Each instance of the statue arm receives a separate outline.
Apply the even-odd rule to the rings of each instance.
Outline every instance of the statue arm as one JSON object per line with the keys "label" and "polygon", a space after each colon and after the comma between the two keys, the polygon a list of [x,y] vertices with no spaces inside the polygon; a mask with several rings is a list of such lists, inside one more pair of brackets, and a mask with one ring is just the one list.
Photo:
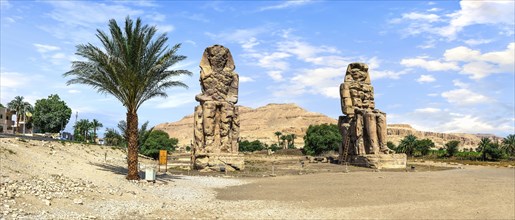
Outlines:
{"label": "statue arm", "polygon": [[234,73],[232,82],[231,83],[228,93],[228,101],[233,103],[236,104],[238,100],[238,92],[239,82],[239,78],[238,74]]}
{"label": "statue arm", "polygon": [[340,85],[340,89],[341,103],[342,113],[346,115],[353,115],[354,113],[353,104],[352,106],[352,101],[350,93],[350,87],[349,83],[345,83],[345,82]]}

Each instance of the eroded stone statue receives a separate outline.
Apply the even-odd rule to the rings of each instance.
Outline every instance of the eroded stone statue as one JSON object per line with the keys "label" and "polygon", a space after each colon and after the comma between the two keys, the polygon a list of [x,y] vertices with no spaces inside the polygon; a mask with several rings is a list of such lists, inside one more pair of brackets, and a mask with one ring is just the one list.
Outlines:
{"label": "eroded stone statue", "polygon": [[387,146],[386,141],[386,114],[375,108],[374,95],[374,90],[370,80],[370,76],[368,72],[368,65],[363,63],[352,63],[348,65],[344,81],[340,86],[340,91],[342,112],[347,116],[340,116],[339,123],[343,137],[349,138],[350,142],[348,151],[350,155],[379,154],[381,153],[386,154],[390,151]]}
{"label": "eroded stone statue", "polygon": [[[226,156],[232,154],[238,154],[239,124],[239,115],[238,106],[234,105],[238,102],[238,89],[239,79],[235,69],[234,61],[229,49],[219,45],[214,45],[205,49],[200,64],[200,75],[201,93],[194,98],[201,104],[195,107],[194,120],[194,151],[196,163],[200,168],[218,166],[214,161],[219,160],[226,165],[231,165],[230,159],[221,160],[220,156]],[[232,167],[239,170],[242,167]]]}

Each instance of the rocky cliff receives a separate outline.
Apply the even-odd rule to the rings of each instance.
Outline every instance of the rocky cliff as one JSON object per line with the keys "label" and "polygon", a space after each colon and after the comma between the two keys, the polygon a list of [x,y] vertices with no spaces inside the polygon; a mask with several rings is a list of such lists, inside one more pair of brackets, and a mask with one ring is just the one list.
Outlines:
{"label": "rocky cliff", "polygon": [[[337,119],[331,118],[323,114],[310,112],[294,104],[268,104],[268,105],[254,109],[248,107],[240,106],[240,112],[241,140],[259,140],[270,145],[277,142],[277,137],[274,133],[279,130],[282,134],[295,134],[297,138],[295,140],[295,146],[300,147],[304,145],[303,138],[309,125],[328,123],[337,124]],[[467,148],[476,148],[482,136],[483,137],[488,137],[494,140],[500,138],[492,135],[475,134],[441,133],[435,132],[419,131],[406,124],[388,124],[388,140],[397,145],[403,137],[411,134],[420,139],[428,138],[434,141],[437,148],[443,147],[445,143],[451,140],[456,140],[460,141],[460,149]],[[154,128],[166,132],[172,137],[178,138],[180,146],[190,145],[193,135],[193,115],[188,115],[179,121],[159,124]]]}

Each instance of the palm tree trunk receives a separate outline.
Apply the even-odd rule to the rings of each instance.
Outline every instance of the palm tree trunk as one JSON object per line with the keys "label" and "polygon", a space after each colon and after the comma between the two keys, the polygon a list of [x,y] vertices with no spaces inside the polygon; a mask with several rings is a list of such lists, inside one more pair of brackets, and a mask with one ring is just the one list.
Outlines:
{"label": "palm tree trunk", "polygon": [[138,172],[138,117],[136,112],[129,110],[127,113],[127,125],[128,147],[128,173],[126,178],[129,180],[139,180],[140,178]]}

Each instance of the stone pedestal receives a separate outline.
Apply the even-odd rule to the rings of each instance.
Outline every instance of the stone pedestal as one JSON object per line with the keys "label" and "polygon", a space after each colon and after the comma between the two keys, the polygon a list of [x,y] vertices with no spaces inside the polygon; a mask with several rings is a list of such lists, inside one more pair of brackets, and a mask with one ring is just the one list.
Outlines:
{"label": "stone pedestal", "polygon": [[349,156],[350,162],[353,165],[365,167],[377,169],[406,169],[407,154],[368,154],[366,155],[357,155]]}
{"label": "stone pedestal", "polygon": [[194,165],[197,170],[212,171],[224,171],[223,169],[228,170],[226,171],[244,170],[245,167],[244,162],[244,154],[197,154],[195,156]]}

